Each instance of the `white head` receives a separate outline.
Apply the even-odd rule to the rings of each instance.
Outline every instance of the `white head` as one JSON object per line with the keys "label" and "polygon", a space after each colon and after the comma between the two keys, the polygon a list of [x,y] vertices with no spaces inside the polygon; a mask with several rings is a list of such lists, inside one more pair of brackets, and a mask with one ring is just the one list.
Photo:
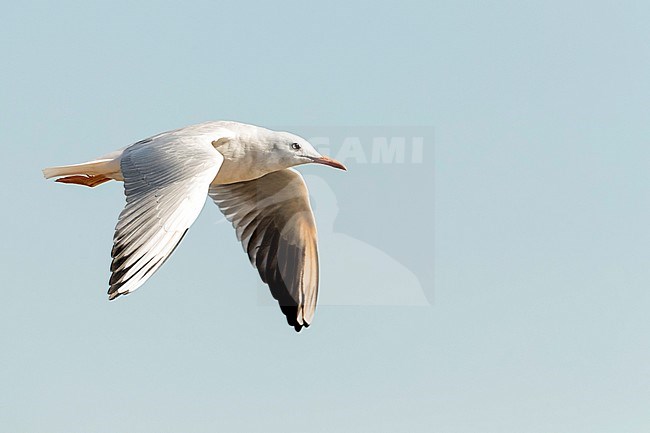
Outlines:
{"label": "white head", "polygon": [[256,126],[232,122],[228,122],[228,127],[234,133],[225,140],[213,141],[213,145],[224,155],[224,162],[218,174],[218,180],[223,183],[228,183],[253,179],[272,172],[303,164],[316,163],[330,166],[339,169],[346,170],[342,163],[322,155],[306,140],[294,134],[283,132],[274,131]]}
{"label": "white head", "polygon": [[286,132],[279,132],[271,131],[264,138],[265,145],[268,149],[267,161],[274,164],[281,169],[309,163],[316,163],[330,166],[339,169],[346,170],[345,166],[339,162],[328,157],[322,155],[306,140],[294,134]]}

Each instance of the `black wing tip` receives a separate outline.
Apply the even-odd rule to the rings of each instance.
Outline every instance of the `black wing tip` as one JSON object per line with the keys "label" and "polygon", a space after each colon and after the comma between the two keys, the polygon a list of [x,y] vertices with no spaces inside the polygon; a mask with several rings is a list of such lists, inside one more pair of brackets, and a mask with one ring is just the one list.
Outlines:
{"label": "black wing tip", "polygon": [[303,318],[299,322],[299,312],[300,308],[296,305],[284,305],[280,304],[280,308],[283,314],[285,315],[287,323],[289,326],[293,327],[296,332],[300,332],[303,328],[307,328],[311,325]]}
{"label": "black wing tip", "polygon": [[305,322],[303,325],[299,324],[298,325],[297,320],[295,324],[291,324],[291,323],[289,324],[295,328],[293,329],[297,332],[300,332],[303,328],[305,329],[309,327],[310,325],[310,324]]}
{"label": "black wing tip", "polygon": [[129,293],[120,293],[117,288],[110,288],[108,292],[108,297],[109,301],[115,300],[117,298],[122,295],[125,295]]}

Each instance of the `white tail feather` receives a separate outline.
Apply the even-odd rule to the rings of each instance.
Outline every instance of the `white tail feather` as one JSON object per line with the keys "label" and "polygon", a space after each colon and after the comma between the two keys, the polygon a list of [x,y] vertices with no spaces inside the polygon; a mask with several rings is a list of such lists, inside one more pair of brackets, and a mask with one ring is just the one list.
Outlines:
{"label": "white tail feather", "polygon": [[123,180],[120,168],[120,160],[122,151],[117,151],[102,158],[84,163],[46,168],[42,170],[43,174],[46,179],[57,177],[74,175],[101,176],[117,180]]}
{"label": "white tail feather", "polygon": [[97,160],[85,163],[63,166],[52,167],[46,168],[42,170],[45,178],[50,179],[48,178],[72,175],[93,175],[106,174],[106,164],[112,160]]}

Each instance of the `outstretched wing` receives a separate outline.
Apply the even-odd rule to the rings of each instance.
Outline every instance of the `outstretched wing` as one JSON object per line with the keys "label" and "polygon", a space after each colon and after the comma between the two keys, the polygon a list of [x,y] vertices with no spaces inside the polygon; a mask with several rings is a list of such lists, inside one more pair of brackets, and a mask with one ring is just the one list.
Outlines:
{"label": "outstretched wing", "polygon": [[236,230],[237,237],[241,242],[251,262],[258,270],[261,278],[269,287],[273,296],[278,302],[290,325],[298,331],[312,322],[317,300],[319,272],[316,227],[309,201],[308,191],[301,175],[293,169],[284,169],[266,175],[255,180],[224,185],[212,185],[208,193]]}
{"label": "outstretched wing", "polygon": [[215,177],[223,161],[222,155],[212,146],[210,138],[190,137],[172,132],[141,141],[125,149],[120,164],[124,180],[126,206],[121,213],[115,230],[112,257],[109,300],[134,291],[146,281],[169,257],[199,213],[204,205],[209,185]]}

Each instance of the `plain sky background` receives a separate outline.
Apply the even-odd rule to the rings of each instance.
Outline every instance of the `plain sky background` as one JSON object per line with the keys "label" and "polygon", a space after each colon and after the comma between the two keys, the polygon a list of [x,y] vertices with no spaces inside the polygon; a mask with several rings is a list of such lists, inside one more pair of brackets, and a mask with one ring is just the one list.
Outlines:
{"label": "plain sky background", "polygon": [[[0,432],[335,432],[552,433],[647,432],[650,427],[650,276],[649,257],[650,9],[647,2],[581,1],[421,2],[70,2],[2,2],[0,132],[3,158],[1,278]],[[217,210],[210,203],[166,267],[135,294],[110,304],[105,295],[113,226],[124,201],[120,184],[105,185],[93,190],[44,182],[39,169],[50,165],[81,162],[160,131],[211,119],[232,119],[269,126],[282,125],[304,134],[309,127],[339,131],[360,126],[364,133],[419,126],[435,130],[435,156],[428,146],[423,165],[351,164],[348,174],[316,166],[302,171],[325,179],[339,202],[334,232],[384,252],[419,277],[431,307],[326,306],[319,308],[313,326],[297,335],[286,325],[277,307],[261,305],[257,278]],[[324,268],[324,279],[347,281],[349,291],[367,290],[376,275],[370,270]]]}

